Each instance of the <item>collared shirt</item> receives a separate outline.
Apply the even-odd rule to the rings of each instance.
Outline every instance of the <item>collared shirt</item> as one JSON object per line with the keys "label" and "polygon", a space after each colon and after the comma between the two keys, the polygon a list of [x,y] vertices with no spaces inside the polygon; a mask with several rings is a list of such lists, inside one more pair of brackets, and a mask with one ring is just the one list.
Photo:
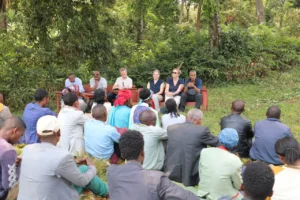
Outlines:
{"label": "collared shirt", "polygon": [[106,125],[105,123],[98,120],[93,119],[86,122],[84,126],[84,134],[85,148],[87,152],[88,153],[94,157],[100,159],[109,159],[112,155],[114,152],[114,143],[118,143],[119,141],[120,135],[115,128],[109,125]]}
{"label": "collared shirt", "polygon": [[117,87],[123,89],[129,89],[133,87],[132,79],[127,76],[127,77],[128,78],[124,79],[121,77],[117,78],[116,83],[115,81],[114,87]]}
{"label": "collared shirt", "polygon": [[250,151],[250,157],[253,159],[266,162],[272,164],[279,165],[283,164],[282,163],[275,151],[275,147],[274,146],[277,140],[287,136],[292,136],[290,129],[288,126],[280,122],[280,120],[273,118],[267,118],[267,119],[260,121],[255,124],[254,131],[255,140]]}
{"label": "collared shirt", "polygon": [[143,106],[147,107],[156,114],[156,126],[159,127],[160,127],[160,121],[158,116],[158,112],[152,108],[151,107],[150,108],[148,104],[143,102],[144,103],[140,103],[132,107],[131,110],[129,120],[129,129],[134,125],[132,124],[136,124],[134,122],[134,118],[139,118],[139,114],[142,114],[137,112],[135,112],[137,107]]}
{"label": "collared shirt", "polygon": [[143,168],[146,169],[157,170],[161,170],[163,166],[164,162],[165,155],[162,140],[166,140],[167,138],[167,131],[159,127],[153,126],[148,126],[141,124],[136,124],[131,128],[134,130],[140,131],[143,136],[145,142],[144,146],[145,158],[143,164]]}
{"label": "collared shirt", "polygon": [[[202,80],[198,78],[197,77],[194,84],[200,91],[202,87]],[[197,94],[196,93],[193,87],[188,87],[188,94],[193,95]],[[191,79],[190,78],[186,80],[185,83],[185,88],[190,81],[191,83]]]}
{"label": "collared shirt", "polygon": [[0,139],[0,168],[0,199],[3,198],[10,188],[11,188],[17,183],[19,178],[20,170],[16,165],[17,154],[13,146],[5,140],[1,138]]}
{"label": "collared shirt", "polygon": [[36,126],[37,122],[39,119],[40,118],[47,115],[51,115],[56,116],[56,113],[55,113],[48,108],[44,108],[42,107],[37,103],[30,103],[26,105],[23,115],[22,119],[23,119],[27,127],[24,135],[20,140],[21,144],[22,143],[30,144],[39,142],[37,136]]}
{"label": "collared shirt", "polygon": [[79,199],[79,195],[74,186],[75,185],[82,187],[88,185],[96,174],[96,168],[93,166],[89,166],[87,171],[83,173],[79,170],[72,156],[65,150],[57,147],[49,143],[41,143],[37,144],[34,144],[24,147],[22,154],[22,161],[21,170],[22,172],[20,176],[18,200],[60,200],[72,200]]}
{"label": "collared shirt", "polygon": [[[179,86],[184,84],[184,80],[180,78],[179,79],[177,82],[177,83],[175,86],[174,83],[173,78],[169,78],[166,82],[168,85],[169,83],[169,92],[176,92],[179,87]],[[181,92],[177,95],[175,96],[181,95],[182,91],[179,91]]]}
{"label": "collared shirt", "polygon": [[73,155],[75,156],[84,152],[84,142],[83,131],[83,127],[85,123],[89,119],[82,111],[70,106],[64,106],[61,110],[58,115],[58,119],[60,123],[60,130],[61,136],[59,141],[58,146],[68,151]]}
{"label": "collared shirt", "polygon": [[132,109],[126,106],[113,106],[110,111],[109,116],[108,124],[115,127],[120,128],[128,128],[129,126],[129,118],[131,110]]}
{"label": "collared shirt", "polygon": [[71,81],[67,78],[65,81],[65,87],[67,88],[69,86],[74,84],[78,86],[79,88],[79,92],[84,92],[85,91],[82,83],[82,80],[76,77],[74,82],[69,82]]}
{"label": "collared shirt", "polygon": [[[105,78],[101,77],[99,81],[96,89],[102,88],[100,89],[106,89],[107,87],[107,82]],[[95,86],[96,82],[94,78],[91,78],[90,81],[90,87],[93,88]]]}

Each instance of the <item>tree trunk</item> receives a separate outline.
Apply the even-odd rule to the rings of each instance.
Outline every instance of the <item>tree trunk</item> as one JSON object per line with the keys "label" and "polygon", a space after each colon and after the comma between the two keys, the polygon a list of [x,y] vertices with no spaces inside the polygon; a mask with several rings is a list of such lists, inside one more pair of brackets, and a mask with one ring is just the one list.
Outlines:
{"label": "tree trunk", "polygon": [[265,11],[264,6],[262,0],[256,0],[256,12],[258,19],[258,24],[264,23],[266,22],[265,15]]}
{"label": "tree trunk", "polygon": [[143,18],[145,17],[141,16],[140,16],[137,21],[137,44],[139,44],[139,46],[142,42],[143,33],[144,25],[144,20]]}
{"label": "tree trunk", "polygon": [[6,0],[0,0],[0,32],[6,32],[7,30],[7,26],[6,11]]}
{"label": "tree trunk", "polygon": [[184,11],[184,4],[185,0],[181,0],[181,6],[180,11],[179,24],[183,23],[182,22]]}
{"label": "tree trunk", "polygon": [[203,0],[199,0],[198,10],[197,11],[197,15],[196,28],[197,32],[200,32],[201,16],[202,7],[203,3]]}
{"label": "tree trunk", "polygon": [[219,48],[221,43],[221,30],[220,21],[220,17],[218,12],[215,12],[213,17],[210,21],[209,27],[210,39],[210,46],[212,49],[215,48]]}
{"label": "tree trunk", "polygon": [[280,16],[280,20],[279,29],[281,30],[283,26],[284,15],[282,15]]}
{"label": "tree trunk", "polygon": [[186,1],[186,6],[187,18],[187,22],[189,22],[190,14],[190,6],[191,4],[189,0],[187,3]]}

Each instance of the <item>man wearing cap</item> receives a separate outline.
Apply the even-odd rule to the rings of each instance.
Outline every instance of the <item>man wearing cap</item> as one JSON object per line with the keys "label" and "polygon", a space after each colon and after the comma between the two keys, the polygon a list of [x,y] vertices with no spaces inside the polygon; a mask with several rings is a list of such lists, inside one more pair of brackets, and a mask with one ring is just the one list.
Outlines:
{"label": "man wearing cap", "polygon": [[231,199],[238,200],[242,199],[243,197],[239,191],[241,187],[242,183],[242,179],[241,175],[242,171],[242,163],[239,157],[229,152],[238,144],[239,138],[238,134],[236,130],[232,128],[224,128],[221,132],[218,137],[221,145],[216,148],[211,148],[203,149],[200,156],[199,169],[199,176],[200,180],[199,185],[198,196],[202,198],[209,199],[218,199],[223,196],[230,196]]}
{"label": "man wearing cap", "polygon": [[72,155],[65,150],[55,146],[60,139],[60,124],[56,117],[52,116],[43,116],[37,123],[37,130],[38,136],[41,142],[27,146],[23,149],[22,158],[22,162],[20,179],[18,200],[53,200],[57,199],[70,200],[79,199],[79,193],[80,195],[85,187],[90,190],[95,194],[103,197],[107,195],[108,191],[106,184],[98,177],[96,175],[96,169],[93,163],[88,159],[83,159],[77,160],[77,164],[75,162]]}

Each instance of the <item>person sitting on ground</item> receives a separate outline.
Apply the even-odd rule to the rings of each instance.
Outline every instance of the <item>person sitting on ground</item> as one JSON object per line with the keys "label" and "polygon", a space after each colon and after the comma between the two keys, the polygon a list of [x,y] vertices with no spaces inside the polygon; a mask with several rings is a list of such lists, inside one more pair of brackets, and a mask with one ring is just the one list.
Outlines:
{"label": "person sitting on ground", "polygon": [[132,79],[128,77],[127,73],[127,69],[125,68],[121,68],[120,71],[120,75],[122,75],[118,78],[113,86],[113,91],[107,95],[107,98],[111,105],[114,105],[114,101],[117,97],[120,90],[124,90],[132,89],[133,86]]}
{"label": "person sitting on ground", "polygon": [[203,114],[201,110],[194,108],[188,112],[187,116],[187,120],[185,123],[172,125],[168,127],[167,131],[168,135],[168,140],[166,153],[166,157],[164,165],[164,169],[165,173],[169,174],[170,179],[179,183],[182,183],[186,186],[194,186],[198,184],[199,180],[199,175],[198,170],[200,154],[201,150],[209,145],[209,146],[216,147],[219,143],[218,138],[211,134],[209,128],[201,125]]}
{"label": "person sitting on ground", "polygon": [[64,103],[65,105],[61,110],[58,115],[58,119],[60,123],[61,131],[61,135],[59,143],[59,147],[60,147],[70,152],[73,156],[77,156],[83,153],[84,153],[84,144],[83,131],[83,127],[88,118],[79,108],[79,104],[77,95],[73,93],[67,93],[63,98]]}
{"label": "person sitting on ground", "polygon": [[264,200],[268,197],[271,197],[273,193],[272,189],[274,184],[274,174],[268,164],[260,162],[253,162],[247,165],[246,164],[246,168],[243,174],[243,181],[242,190],[244,190],[244,197],[246,197],[242,200]]}
{"label": "person sitting on ground", "polygon": [[56,145],[60,137],[60,127],[59,122],[55,116],[45,116],[40,118],[37,124],[37,132],[41,143],[25,146],[23,150],[22,156],[21,175],[20,175],[18,200],[56,200],[60,199],[67,200],[72,200],[79,199],[79,195],[83,192],[83,189],[87,189],[91,191],[96,195],[104,197],[108,194],[108,190],[107,186],[100,178],[96,176],[96,167],[88,158],[84,159],[79,159],[75,161],[72,155],[68,153],[65,149],[58,148]]}
{"label": "person sitting on ground", "polygon": [[1,128],[3,124],[8,118],[12,116],[12,115],[9,108],[6,106],[4,104],[3,94],[1,92],[0,94],[0,128]]}
{"label": "person sitting on ground", "polygon": [[128,128],[129,126],[129,120],[131,109],[131,97],[132,95],[130,90],[120,90],[118,96],[119,97],[115,100],[114,105],[111,109],[110,113],[109,114],[109,119],[108,121],[109,125],[119,128]]}
{"label": "person sitting on ground", "polygon": [[171,125],[177,124],[180,123],[185,123],[186,121],[186,117],[184,115],[178,114],[177,110],[177,106],[175,100],[173,99],[168,99],[165,103],[166,108],[167,112],[167,114],[165,114],[161,117],[162,125],[163,129],[167,130],[167,128]]}
{"label": "person sitting on ground", "polygon": [[174,68],[172,74],[172,78],[171,78],[166,81],[165,96],[165,101],[166,101],[171,98],[173,98],[176,102],[177,108],[179,105],[181,100],[181,96],[184,85],[184,80],[180,78],[179,77],[181,73],[181,70],[178,68]]}
{"label": "person sitting on ground", "polygon": [[181,96],[181,99],[179,109],[182,113],[183,111],[184,113],[186,102],[196,102],[195,108],[201,109],[200,108],[202,101],[202,96],[201,92],[202,84],[202,80],[198,78],[195,70],[191,70],[189,73],[189,79],[186,80],[183,92]]}
{"label": "person sitting on ground", "polygon": [[18,117],[13,116],[7,119],[0,130],[0,166],[1,164],[0,173],[1,180],[0,183],[0,198],[5,200],[7,196],[10,189],[17,184],[18,180],[19,180],[20,170],[18,162],[17,154],[13,146],[19,142],[20,138],[24,133],[26,128],[26,125],[23,120]]}
{"label": "person sitting on ground", "polygon": [[109,125],[106,125],[105,122],[107,119],[107,113],[106,108],[102,105],[97,105],[93,108],[92,113],[92,115],[94,119],[92,120],[87,121],[84,125],[84,132],[85,148],[87,153],[94,157],[98,159],[103,159],[107,160],[110,159],[114,152],[114,143],[118,143],[119,141],[120,135],[117,130],[113,127]]}
{"label": "person sitting on ground", "polygon": [[79,108],[81,111],[85,112],[86,108],[87,108],[87,104],[85,100],[85,97],[83,93],[79,91],[79,87],[76,85],[70,85],[62,91],[62,95],[61,106],[62,107],[64,106],[63,97],[65,94],[70,93],[74,93],[78,96]]}
{"label": "person sitting on ground", "polygon": [[140,115],[140,124],[134,124],[131,130],[135,130],[140,132],[143,136],[145,143],[144,147],[145,157],[143,164],[143,168],[145,169],[158,170],[162,170],[162,168],[164,163],[165,153],[162,141],[167,139],[167,131],[159,127],[155,126],[157,118],[154,112],[150,110],[144,110]]}
{"label": "person sitting on ground", "polygon": [[160,122],[158,116],[158,112],[152,108],[151,109],[150,105],[152,101],[151,99],[152,95],[150,90],[146,88],[142,89],[139,94],[140,102],[136,105],[132,107],[129,120],[129,128],[133,128],[131,127],[135,124],[140,124],[139,117],[140,119],[140,114],[145,110],[150,110],[154,112],[156,116],[156,126],[160,127]]}
{"label": "person sitting on ground", "polygon": [[160,71],[158,70],[154,70],[153,73],[153,79],[148,82],[147,87],[151,92],[152,94],[153,92],[152,99],[154,103],[155,110],[159,112],[160,110],[160,101],[164,100],[163,99],[163,96],[162,96],[164,92],[164,83],[163,81],[159,79],[160,75]]}
{"label": "person sitting on ground", "polygon": [[268,108],[266,115],[267,115],[267,119],[260,121],[255,124],[254,130],[255,140],[250,151],[250,155],[251,159],[265,162],[270,164],[277,165],[281,165],[283,164],[277,155],[275,151],[274,146],[277,140],[284,137],[288,136],[292,136],[290,129],[287,125],[283,124],[280,120],[281,112],[280,108],[276,106],[272,106]]}
{"label": "person sitting on ground", "polygon": [[294,199],[298,199],[300,196],[300,192],[299,188],[300,184],[300,147],[298,142],[295,138],[287,136],[278,140],[275,144],[275,150],[281,161],[285,164],[282,168],[282,171],[278,172],[275,176],[275,183],[273,189],[274,193],[271,200]]}
{"label": "person sitting on ground", "polygon": [[49,102],[49,96],[47,91],[43,89],[37,89],[35,92],[34,96],[35,102],[30,103],[26,105],[23,115],[22,119],[23,119],[25,123],[27,128],[24,135],[20,140],[21,143],[30,144],[36,143],[39,142],[38,137],[37,139],[36,125],[37,121],[42,117],[47,115],[51,115],[56,116],[56,114],[47,107]]}
{"label": "person sitting on ground", "polygon": [[92,106],[92,107],[91,111],[96,105],[104,105],[108,114],[109,115],[111,108],[111,104],[109,102],[105,102],[106,98],[106,95],[105,90],[100,88],[101,89],[97,89],[94,93],[94,102]]}
{"label": "person sitting on ground", "polygon": [[111,165],[107,170],[107,174],[110,198],[112,200],[128,199],[137,200],[147,199],[156,200],[166,200],[170,199],[183,200],[198,200],[199,198],[194,195],[190,192],[185,190],[171,181],[169,179],[164,173],[158,171],[148,170],[143,169],[142,165],[144,158],[144,142],[142,134],[139,131],[129,130],[122,135],[119,142],[120,150],[123,158],[126,159],[126,164],[118,166],[116,165]]}
{"label": "person sitting on ground", "polygon": [[241,158],[248,158],[249,156],[249,152],[251,148],[252,144],[252,139],[254,135],[252,128],[251,122],[242,116],[240,115],[246,110],[244,109],[245,105],[244,102],[240,100],[235,100],[237,101],[232,102],[232,106],[231,108],[232,114],[222,118],[220,123],[222,131],[225,128],[233,128],[238,131],[239,137],[239,142],[236,148],[232,149],[234,153],[238,153]]}
{"label": "person sitting on ground", "polygon": [[79,90],[80,93],[84,93],[85,91],[83,86],[82,81],[80,78],[76,77],[74,73],[70,73],[68,77],[65,81],[65,88],[67,88],[71,85],[75,85],[78,86]]}
{"label": "person sitting on ground", "polygon": [[94,77],[90,79],[90,88],[94,91],[98,89],[103,89],[105,92],[106,94],[107,90],[107,82],[105,78],[101,77],[100,72],[101,71],[93,71],[93,75]]}
{"label": "person sitting on ground", "polygon": [[241,189],[242,179],[241,175],[242,171],[242,163],[239,157],[229,152],[238,144],[239,138],[238,134],[236,130],[232,128],[224,128],[220,133],[218,137],[219,138],[220,146],[217,148],[207,148],[202,150],[200,155],[199,170],[199,177],[200,179],[198,192],[198,196],[205,199],[210,200],[218,199],[224,195],[227,195],[237,200],[244,198],[239,191]]}

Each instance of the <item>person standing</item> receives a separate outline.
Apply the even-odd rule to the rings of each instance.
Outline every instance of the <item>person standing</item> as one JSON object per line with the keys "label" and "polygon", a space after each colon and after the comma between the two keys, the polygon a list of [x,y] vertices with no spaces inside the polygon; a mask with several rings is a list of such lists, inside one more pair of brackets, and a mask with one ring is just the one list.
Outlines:
{"label": "person standing", "polygon": [[67,88],[71,85],[77,85],[79,87],[79,91],[80,93],[84,93],[85,91],[83,86],[82,81],[81,79],[75,76],[75,74],[71,73],[70,73],[68,77],[65,81],[65,88]]}
{"label": "person standing", "polygon": [[90,79],[90,88],[94,91],[98,89],[102,89],[106,91],[104,92],[107,92],[107,82],[105,78],[101,77],[100,71],[93,71],[93,73],[94,77]]}
{"label": "person standing", "polygon": [[66,93],[68,94],[64,95],[63,100],[65,105],[61,110],[58,115],[58,119],[60,123],[61,136],[59,141],[58,146],[64,149],[70,153],[74,156],[77,156],[85,152],[84,144],[83,129],[85,123],[88,119],[88,117],[84,115],[84,114],[79,108],[79,104],[77,95],[73,93]]}
{"label": "person standing", "polygon": [[7,119],[0,130],[0,163],[1,167],[0,172],[0,199],[6,199],[7,196],[10,189],[18,182],[19,178],[20,171],[19,164],[17,164],[21,161],[17,158],[17,154],[13,146],[15,144],[19,141],[21,136],[25,133],[26,125],[23,120],[18,117],[13,116]]}
{"label": "person standing", "polygon": [[154,103],[155,110],[159,112],[160,110],[160,103],[163,99],[164,87],[164,83],[163,81],[159,79],[160,75],[160,71],[158,70],[154,70],[153,73],[153,79],[148,82],[147,87],[151,91],[152,95],[152,99]]}
{"label": "person standing", "polygon": [[277,140],[284,137],[288,136],[292,136],[292,134],[289,127],[280,121],[281,111],[278,106],[272,106],[268,108],[266,115],[267,119],[260,121],[255,124],[254,131],[255,140],[250,151],[250,155],[251,159],[265,162],[270,164],[277,165],[281,165],[283,164],[277,155],[275,151],[274,146]]}
{"label": "person standing", "polygon": [[113,103],[117,96],[119,91],[121,90],[128,89],[132,89],[133,86],[132,79],[128,77],[127,73],[127,69],[125,68],[121,68],[120,71],[120,75],[122,75],[118,78],[113,86],[113,91],[107,95],[107,98],[109,102],[113,105]]}
{"label": "person standing", "polygon": [[252,139],[254,135],[252,128],[251,122],[245,118],[241,115],[245,110],[245,106],[244,102],[240,100],[235,100],[237,101],[232,102],[231,110],[232,112],[231,114],[222,118],[220,123],[222,131],[225,128],[233,128],[238,132],[239,136],[239,142],[236,148],[232,149],[234,153],[238,153],[240,157],[245,158],[249,158],[249,154],[252,144]]}
{"label": "person standing", "polygon": [[165,94],[165,101],[166,101],[171,98],[172,98],[176,101],[177,107],[179,106],[181,98],[182,91],[184,86],[184,80],[180,78],[179,77],[181,73],[181,70],[177,68],[174,68],[172,72],[172,78],[168,79],[166,83]]}
{"label": "person standing", "polygon": [[31,144],[39,142],[38,137],[37,139],[36,125],[37,121],[42,117],[46,115],[50,115],[55,116],[57,115],[47,107],[49,102],[49,96],[47,91],[43,89],[37,89],[35,92],[34,96],[35,102],[34,102],[27,104],[24,110],[22,119],[23,119],[25,123],[27,128],[24,135],[19,142],[27,144]]}
{"label": "person standing", "polygon": [[200,108],[202,101],[201,89],[202,87],[202,80],[198,78],[195,70],[193,70],[189,72],[189,79],[186,80],[183,92],[181,96],[181,99],[179,109],[182,112],[184,112],[185,108],[186,102],[196,102],[195,108],[201,109]]}
{"label": "person standing", "polygon": [[0,93],[0,128],[1,128],[3,124],[8,118],[12,116],[12,115],[9,108],[6,106],[4,104],[3,94]]}
{"label": "person standing", "polygon": [[165,173],[169,174],[170,179],[179,183],[182,183],[186,186],[194,186],[198,184],[199,180],[199,175],[198,170],[200,154],[201,150],[209,145],[209,146],[216,147],[219,143],[218,138],[211,134],[209,128],[201,125],[203,114],[201,110],[194,108],[188,112],[187,116],[187,120],[185,123],[172,125],[168,127],[167,131],[168,133],[168,140],[166,153],[166,157],[164,165],[164,169]]}

